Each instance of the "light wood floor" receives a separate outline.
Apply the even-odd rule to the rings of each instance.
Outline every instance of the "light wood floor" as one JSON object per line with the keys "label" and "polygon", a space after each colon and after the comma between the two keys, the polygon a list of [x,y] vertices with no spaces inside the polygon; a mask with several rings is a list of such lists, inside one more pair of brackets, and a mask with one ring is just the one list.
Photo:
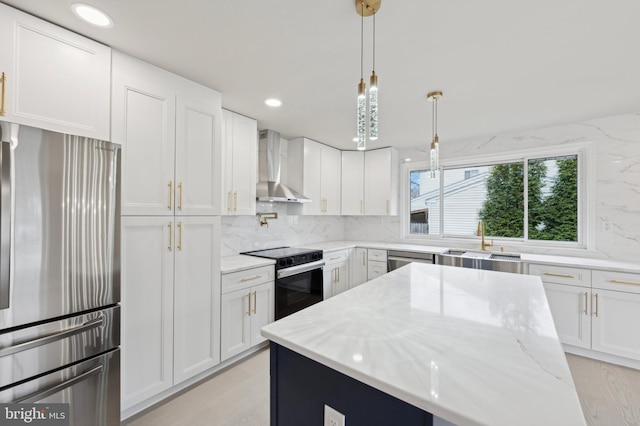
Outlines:
{"label": "light wood floor", "polygon": [[[243,362],[225,371],[154,409],[125,422],[125,426],[196,426],[200,425],[215,426],[269,426],[269,352],[266,348]],[[640,371],[573,355],[567,354],[568,361],[587,422],[588,426],[640,426]]]}

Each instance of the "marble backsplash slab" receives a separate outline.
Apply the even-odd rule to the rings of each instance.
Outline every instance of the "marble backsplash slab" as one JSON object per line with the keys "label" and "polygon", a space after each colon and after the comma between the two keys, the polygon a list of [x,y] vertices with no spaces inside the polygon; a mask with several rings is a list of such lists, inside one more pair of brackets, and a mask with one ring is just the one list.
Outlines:
{"label": "marble backsplash slab", "polygon": [[[459,142],[441,143],[442,159],[473,155],[488,155],[516,150],[581,142],[594,142],[596,151],[595,168],[596,178],[594,223],[595,239],[594,249],[582,257],[596,257],[636,262],[640,256],[640,112],[551,127],[471,139]],[[283,204],[260,203],[257,211],[275,211],[279,213],[279,219],[269,221],[269,227],[260,227],[258,218],[254,216],[222,217],[222,255],[232,255],[244,251],[281,246],[301,245],[334,240],[354,240],[417,243],[400,239],[401,226],[399,217],[346,216],[301,216],[289,213],[287,206]],[[423,146],[399,151],[399,158],[411,157],[415,161],[427,160],[427,154]],[[520,251],[542,254],[569,254],[564,251],[551,251],[545,248],[528,247]],[[612,230],[604,231],[603,222],[610,222]],[[570,255],[579,256],[580,251],[572,250]],[[283,159],[286,159],[286,142],[283,151]],[[430,240],[428,245],[439,245]]]}

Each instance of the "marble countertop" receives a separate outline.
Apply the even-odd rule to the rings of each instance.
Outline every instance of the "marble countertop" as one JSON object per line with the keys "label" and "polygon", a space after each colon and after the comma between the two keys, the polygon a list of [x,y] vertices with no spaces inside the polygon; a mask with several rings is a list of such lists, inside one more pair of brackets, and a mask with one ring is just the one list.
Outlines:
{"label": "marble countertop", "polygon": [[427,264],[413,263],[263,327],[262,335],[272,341],[444,419],[459,425],[585,425],[584,419],[568,365],[556,333],[544,290],[539,277]]}
{"label": "marble countertop", "polygon": [[[574,257],[521,253],[521,262],[530,263],[567,266],[634,273],[640,273],[640,263],[625,262],[606,259]],[[402,250],[434,254],[441,253],[449,249],[449,247],[396,243],[361,241],[331,241],[304,245],[300,245],[300,247],[319,249],[323,250],[327,252],[356,247],[381,249],[390,250]],[[465,249],[469,251],[479,252],[479,249]]]}
{"label": "marble countertop", "polygon": [[234,255],[232,256],[227,256],[221,257],[221,274],[226,274],[263,266],[274,265],[276,260],[244,255]]}

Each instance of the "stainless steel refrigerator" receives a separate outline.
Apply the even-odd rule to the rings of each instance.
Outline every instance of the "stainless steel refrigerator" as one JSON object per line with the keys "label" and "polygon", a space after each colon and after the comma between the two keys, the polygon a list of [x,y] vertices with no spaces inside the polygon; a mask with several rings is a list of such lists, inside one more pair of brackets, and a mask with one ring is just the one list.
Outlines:
{"label": "stainless steel refrigerator", "polygon": [[68,403],[70,425],[119,425],[120,409],[120,346],[119,189],[120,146],[108,142],[48,131],[1,121],[0,180],[0,403]]}

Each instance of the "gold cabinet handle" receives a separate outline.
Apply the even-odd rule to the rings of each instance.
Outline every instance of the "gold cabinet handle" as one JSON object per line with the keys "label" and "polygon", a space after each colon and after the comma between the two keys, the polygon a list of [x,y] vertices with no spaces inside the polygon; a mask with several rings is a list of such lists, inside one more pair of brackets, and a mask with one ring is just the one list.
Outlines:
{"label": "gold cabinet handle", "polygon": [[389,200],[386,200],[386,213],[389,214],[390,209],[390,205]]}
{"label": "gold cabinet handle", "polygon": [[548,276],[558,277],[565,278],[571,278],[571,279],[575,278],[575,276],[567,274],[558,274],[554,273],[544,272],[543,275]]}
{"label": "gold cabinet handle", "polygon": [[179,203],[178,208],[181,212],[183,208],[183,184],[181,181],[178,186],[179,190]]}
{"label": "gold cabinet handle", "polygon": [[248,308],[247,315],[250,316],[251,314],[251,293],[250,291],[247,295],[248,303]]}
{"label": "gold cabinet handle", "polygon": [[168,225],[169,233],[169,237],[168,250],[171,251],[172,251],[172,224],[170,221]]}
{"label": "gold cabinet handle", "polygon": [[254,300],[253,303],[253,311],[252,311],[255,315],[257,312],[256,313],[257,299],[257,295],[255,290],[253,293]]}
{"label": "gold cabinet handle", "polygon": [[365,252],[362,252],[362,265],[365,266],[366,266],[365,259]]}
{"label": "gold cabinet handle", "polygon": [[238,196],[237,191],[234,191],[234,211],[237,212]]}
{"label": "gold cabinet handle", "polygon": [[6,113],[5,108],[5,95],[6,77],[5,72],[2,72],[0,79],[1,81],[1,90],[0,111],[0,116],[5,116]]}
{"label": "gold cabinet handle", "polygon": [[170,180],[168,184],[169,192],[169,198],[168,209],[171,210],[172,210],[172,202],[173,186],[173,182],[171,181]]}
{"label": "gold cabinet handle", "polygon": [[609,282],[616,284],[635,285],[640,285],[640,282],[626,281],[624,281],[613,279]]}
{"label": "gold cabinet handle", "polygon": [[340,280],[340,268],[338,267],[336,268],[337,276],[337,281],[339,284]]}
{"label": "gold cabinet handle", "polygon": [[241,280],[241,282],[251,281],[262,277],[258,274],[253,276],[247,277],[243,277]]}
{"label": "gold cabinet handle", "polygon": [[596,293],[595,296],[595,311],[594,313],[595,317],[598,317],[599,306],[598,293]]}
{"label": "gold cabinet handle", "polygon": [[588,292],[585,292],[584,295],[584,314],[587,315],[588,315]]}
{"label": "gold cabinet handle", "polygon": [[363,211],[363,200],[360,200],[360,212],[362,215]]}
{"label": "gold cabinet handle", "polygon": [[228,213],[230,213],[232,210],[232,191],[228,191],[227,208]]}
{"label": "gold cabinet handle", "polygon": [[182,249],[182,222],[180,222],[178,223],[179,237],[178,242],[177,249],[181,251]]}

